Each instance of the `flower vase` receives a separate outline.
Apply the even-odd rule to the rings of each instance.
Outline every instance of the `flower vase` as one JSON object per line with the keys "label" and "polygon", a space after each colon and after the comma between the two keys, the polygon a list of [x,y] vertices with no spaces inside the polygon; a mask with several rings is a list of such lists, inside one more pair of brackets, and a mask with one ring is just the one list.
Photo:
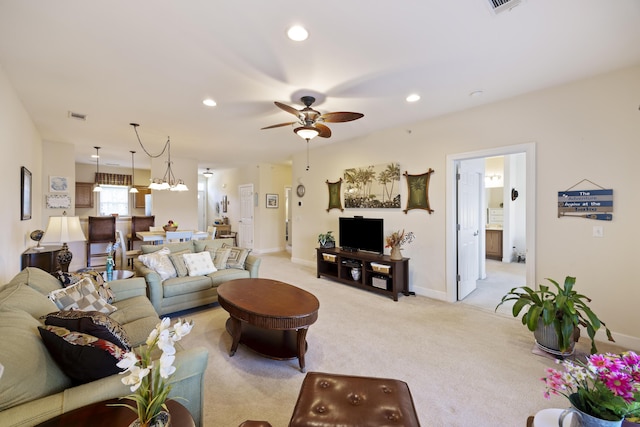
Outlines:
{"label": "flower vase", "polygon": [[112,256],[108,256],[106,260],[106,269],[107,281],[109,281],[113,280],[113,272],[115,263],[113,258]]}
{"label": "flower vase", "polygon": [[403,256],[402,257],[401,249],[400,247],[396,245],[391,247],[390,258],[392,260],[402,260]]}
{"label": "flower vase", "polygon": [[564,419],[570,412],[572,415],[570,427],[621,427],[623,419],[615,421],[601,419],[583,412],[574,405],[573,395],[568,399],[573,405],[569,408],[564,410],[559,417],[559,426],[563,426]]}
{"label": "flower vase", "polygon": [[147,424],[143,424],[138,418],[131,423],[128,427],[166,427],[170,426],[170,414],[166,411],[160,411],[157,415],[152,418]]}

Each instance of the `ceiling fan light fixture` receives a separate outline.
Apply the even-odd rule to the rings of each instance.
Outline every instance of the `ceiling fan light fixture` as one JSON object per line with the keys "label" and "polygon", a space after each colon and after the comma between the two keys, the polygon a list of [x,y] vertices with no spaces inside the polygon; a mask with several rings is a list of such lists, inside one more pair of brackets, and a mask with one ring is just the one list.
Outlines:
{"label": "ceiling fan light fixture", "polygon": [[288,29],[287,34],[288,38],[294,41],[303,41],[307,39],[308,37],[308,31],[303,27],[299,25],[294,25]]}
{"label": "ceiling fan light fixture", "polygon": [[319,135],[319,132],[315,127],[311,126],[301,126],[294,129],[295,133],[303,139],[308,141],[314,138]]}
{"label": "ceiling fan light fixture", "polygon": [[210,98],[206,98],[208,99],[204,99],[202,102],[205,106],[212,107],[216,106],[217,105],[216,101]]}
{"label": "ceiling fan light fixture", "polygon": [[205,178],[211,178],[213,176],[213,172],[209,169],[211,168],[206,168],[206,171],[202,173]]}

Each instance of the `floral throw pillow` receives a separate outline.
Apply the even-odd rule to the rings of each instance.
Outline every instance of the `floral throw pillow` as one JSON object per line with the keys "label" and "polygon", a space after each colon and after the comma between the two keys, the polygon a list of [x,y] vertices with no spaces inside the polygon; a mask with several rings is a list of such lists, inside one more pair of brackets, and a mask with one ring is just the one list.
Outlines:
{"label": "floral throw pillow", "polygon": [[88,334],[72,331],[66,328],[55,326],[39,326],[38,329],[44,343],[52,357],[65,373],[69,377],[78,385],[119,373],[122,370],[115,365],[124,358],[126,351],[113,343]]}
{"label": "floral throw pillow", "polygon": [[77,283],[68,287],[50,292],[48,296],[56,305],[61,310],[98,311],[109,314],[118,309],[110,304],[97,291],[90,278],[85,278]]}
{"label": "floral throw pillow", "polygon": [[212,260],[211,255],[208,251],[202,251],[204,252],[183,254],[184,261],[186,265],[189,272],[189,276],[199,276],[208,274],[217,271],[216,267],[214,265]]}
{"label": "floral throw pillow", "polygon": [[96,311],[84,311],[72,310],[70,311],[63,311],[53,312],[43,316],[45,325],[58,326],[71,330],[91,335],[104,340],[111,342],[128,351],[132,348],[128,335],[122,326],[108,315],[104,313]]}
{"label": "floral throw pillow", "polygon": [[138,258],[144,265],[158,273],[163,281],[178,276],[175,268],[169,257],[170,249],[164,246],[162,249],[152,253],[140,255]]}

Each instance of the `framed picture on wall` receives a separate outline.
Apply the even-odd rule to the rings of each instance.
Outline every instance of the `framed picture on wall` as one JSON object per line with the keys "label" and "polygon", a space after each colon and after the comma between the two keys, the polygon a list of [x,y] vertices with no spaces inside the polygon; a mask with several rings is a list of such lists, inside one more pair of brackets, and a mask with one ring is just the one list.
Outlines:
{"label": "framed picture on wall", "polygon": [[69,181],[67,177],[57,176],[50,176],[49,183],[49,192],[69,192],[69,187],[68,183]]}
{"label": "framed picture on wall", "polygon": [[276,194],[266,194],[266,208],[278,208],[279,206],[279,202],[278,195]]}
{"label": "framed picture on wall", "polygon": [[32,216],[32,175],[30,171],[25,167],[21,167],[21,220],[30,220]]}

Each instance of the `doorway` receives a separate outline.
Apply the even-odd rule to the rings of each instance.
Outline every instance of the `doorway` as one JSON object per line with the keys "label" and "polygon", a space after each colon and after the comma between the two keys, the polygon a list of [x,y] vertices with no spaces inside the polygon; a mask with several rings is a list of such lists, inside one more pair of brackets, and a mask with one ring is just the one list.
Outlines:
{"label": "doorway", "polygon": [[[523,284],[513,277],[526,277],[525,283],[531,284],[536,283],[535,278],[535,143],[516,145],[447,156],[447,225],[446,236],[447,244],[446,265],[447,299],[453,302],[468,298],[470,302],[484,300],[482,291],[493,279],[502,280],[509,283],[509,289]],[[509,156],[513,154],[523,154],[522,158],[526,169],[525,178],[526,190],[521,187],[526,206],[520,214],[525,232],[525,246],[521,251],[527,263],[514,266],[515,273],[501,274],[499,267],[512,256],[511,247],[504,248],[502,259],[495,263],[487,262],[485,256],[486,216],[488,212],[485,205],[487,196],[477,184],[477,180],[470,180],[470,186],[465,190],[459,190],[459,178],[460,168],[467,162],[472,165],[471,174],[476,173],[477,161],[488,157]],[[478,215],[475,219],[465,218],[466,225],[478,223],[477,229],[467,230],[472,233],[476,233],[477,241],[475,245],[463,244],[459,241],[461,225],[460,221],[461,207],[469,214]],[[516,210],[505,203],[505,225],[503,242],[513,242],[512,230],[507,226],[516,216]],[[468,271],[478,275],[471,285],[467,282],[461,284],[461,275]],[[499,301],[488,295],[492,310]],[[511,188],[505,184],[505,194],[511,194]],[[470,198],[460,200],[461,194],[463,197],[466,191]],[[479,195],[470,193],[471,188],[476,188]],[[514,173],[505,166],[505,175]],[[474,247],[473,252],[469,252],[468,247]],[[469,207],[469,201],[477,207]],[[496,293],[506,294],[500,289]],[[481,180],[485,179],[483,170]],[[469,289],[475,285],[478,289]],[[524,269],[524,274],[517,272]],[[484,283],[479,279],[486,278]]]}

